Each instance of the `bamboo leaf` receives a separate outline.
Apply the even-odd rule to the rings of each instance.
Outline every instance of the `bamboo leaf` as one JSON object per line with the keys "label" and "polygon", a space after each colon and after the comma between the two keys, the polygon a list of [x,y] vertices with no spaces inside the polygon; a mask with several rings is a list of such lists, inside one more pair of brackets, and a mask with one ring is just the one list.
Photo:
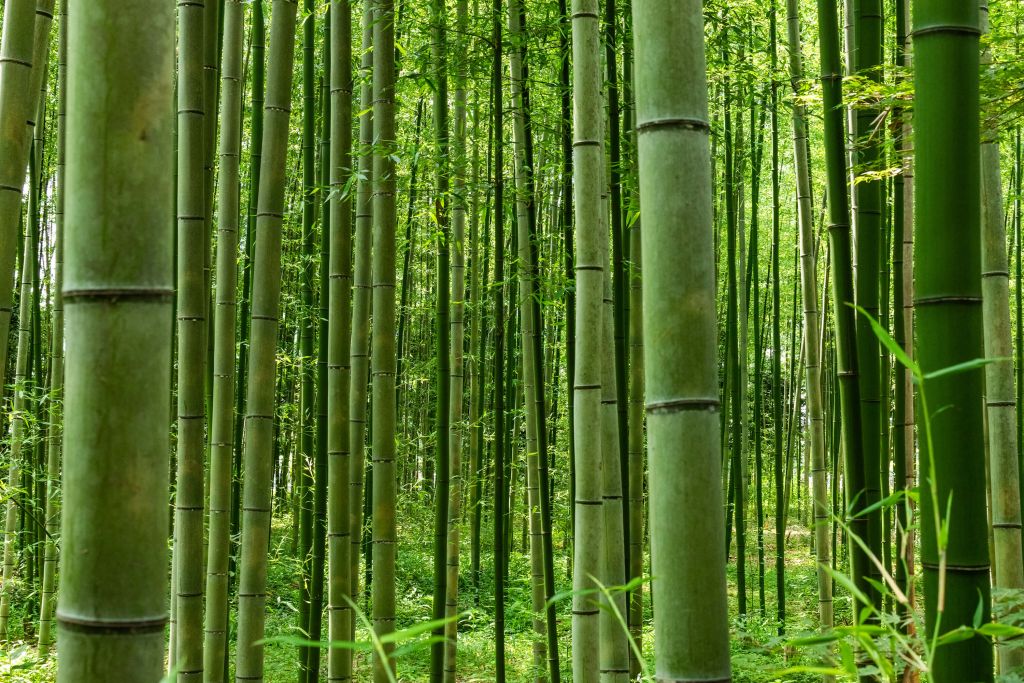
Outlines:
{"label": "bamboo leaf", "polygon": [[977,358],[924,374],[922,379],[929,380],[945,376],[967,372],[986,366],[993,363],[1013,359],[1003,358]]}

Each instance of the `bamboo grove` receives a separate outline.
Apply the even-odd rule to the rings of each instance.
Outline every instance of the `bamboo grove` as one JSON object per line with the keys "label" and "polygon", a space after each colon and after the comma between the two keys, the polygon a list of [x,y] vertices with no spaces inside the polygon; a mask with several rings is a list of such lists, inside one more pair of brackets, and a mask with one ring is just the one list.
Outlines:
{"label": "bamboo grove", "polygon": [[1024,677],[1024,544],[1021,537],[1024,444],[1023,5],[985,0],[230,0],[1,0],[0,5],[0,465],[4,528],[0,610],[0,679],[23,682],[540,681],[826,681],[971,683]]}

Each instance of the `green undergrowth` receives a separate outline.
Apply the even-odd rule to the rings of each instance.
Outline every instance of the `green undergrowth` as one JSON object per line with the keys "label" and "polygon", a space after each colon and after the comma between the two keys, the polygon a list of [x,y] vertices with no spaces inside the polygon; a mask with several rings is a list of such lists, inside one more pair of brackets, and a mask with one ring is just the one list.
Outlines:
{"label": "green undergrowth", "polygon": [[[737,616],[735,557],[728,566],[733,674],[735,683],[800,683],[820,680],[820,676],[808,673],[780,673],[787,669],[821,664],[821,652],[790,646],[790,639],[815,632],[818,606],[815,566],[806,529],[793,524],[787,532],[786,578],[787,608],[785,637],[777,635],[774,530],[765,529],[765,613],[759,610],[756,546],[748,540],[747,584],[748,615]],[[275,639],[305,637],[296,624],[298,613],[299,565],[291,553],[291,523],[288,514],[274,517],[268,578],[265,675],[267,683],[292,683],[297,677],[297,651],[295,645]],[[479,592],[471,585],[468,523],[463,534],[458,645],[458,681],[468,683],[494,681],[493,575],[489,520],[485,520]],[[397,629],[404,629],[430,619],[432,589],[432,516],[421,491],[406,491],[400,498],[400,540],[396,577]],[[523,683],[535,680],[532,656],[533,632],[528,556],[518,522],[514,531],[507,592],[505,641],[508,682]],[[41,683],[55,680],[55,658],[39,659],[33,643],[26,644],[24,628],[32,635],[32,620],[24,618],[25,600],[14,600],[11,643],[0,647],[0,683]],[[398,681],[429,681],[430,654],[426,646],[404,654],[398,662]],[[571,681],[571,621],[569,600],[557,602],[563,680]],[[653,626],[649,584],[645,584],[643,650],[649,671],[653,672]],[[571,566],[560,536],[556,533],[556,591],[571,589]],[[356,681],[370,681],[370,655],[368,649],[355,652]],[[849,622],[849,602],[837,594],[835,605],[837,623]],[[368,643],[370,639],[365,627],[360,626],[356,639]],[[234,633],[237,604],[231,604],[231,628]],[[321,658],[322,680],[326,680],[326,650]],[[357,601],[360,609],[368,612],[365,595]]]}

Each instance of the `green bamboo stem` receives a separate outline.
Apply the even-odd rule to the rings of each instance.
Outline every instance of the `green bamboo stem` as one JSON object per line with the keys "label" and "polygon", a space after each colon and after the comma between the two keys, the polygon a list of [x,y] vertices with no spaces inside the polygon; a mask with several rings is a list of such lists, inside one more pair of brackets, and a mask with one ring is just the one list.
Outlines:
{"label": "green bamboo stem", "polygon": [[[299,335],[299,420],[297,493],[299,502],[298,559],[300,563],[298,630],[307,636],[311,610],[313,564],[312,560],[314,515],[313,504],[316,417],[315,413],[316,371],[317,359],[314,352],[316,301],[316,214],[315,117],[316,90],[315,71],[316,16],[314,0],[303,0],[301,90],[302,111],[301,122],[301,254],[298,321]],[[298,651],[298,683],[307,683],[310,646],[299,646]]]}
{"label": "green bamboo stem", "polygon": [[[322,636],[327,554],[327,515],[329,476],[327,433],[328,409],[327,411],[330,289],[330,242],[332,231],[330,208],[330,192],[322,191],[318,198],[321,220],[319,239],[319,256],[317,326],[317,344],[316,389],[314,403],[316,418],[313,506],[312,582],[310,600],[310,612],[307,630],[311,641],[320,641]],[[330,188],[330,157],[331,121],[333,108],[330,83],[333,70],[331,59],[332,31],[330,6],[325,13],[321,53],[323,73],[319,80],[321,111],[318,166],[319,188]],[[307,654],[306,666],[308,683],[319,682],[321,647],[310,647]],[[346,269],[348,280],[345,295],[351,297],[351,265]],[[348,481],[347,476],[348,466],[347,458],[344,466],[347,475],[342,489],[347,497]],[[345,319],[350,325],[350,306],[345,312]],[[344,336],[347,344],[349,335],[346,328]],[[344,402],[347,409],[347,386]],[[351,248],[349,235],[349,264]],[[351,219],[349,215],[349,232],[351,228]],[[344,443],[347,451],[347,434]]]}
{"label": "green bamboo stem", "polygon": [[[9,339],[14,296],[14,278],[16,261],[19,253],[22,196],[32,133],[26,131],[26,121],[35,120],[37,96],[42,79],[43,63],[48,50],[43,50],[42,35],[48,35],[48,22],[46,13],[36,16],[36,0],[9,0],[4,9],[3,33],[0,39],[0,112],[0,221],[0,290],[0,339]],[[6,380],[8,369],[8,344],[0,344],[0,379]],[[5,624],[0,633],[6,633]],[[48,2],[51,10],[54,2]]]}
{"label": "green bamboo stem", "polygon": [[[356,190],[351,344],[350,348],[351,380],[349,399],[350,445],[350,492],[349,499],[350,563],[351,569],[350,590],[354,600],[359,594],[359,561],[363,538],[365,446],[369,373],[369,336],[371,283],[372,155],[373,132],[372,109],[372,32],[373,28],[372,3],[366,2],[363,9],[360,73],[360,99],[358,163],[358,178]],[[355,629],[355,613],[351,628]]]}
{"label": "green bamboo stem", "polygon": [[505,683],[505,598],[506,568],[504,521],[507,501],[505,497],[505,461],[506,445],[504,436],[510,432],[506,427],[505,347],[508,341],[510,347],[512,340],[506,338],[505,324],[506,316],[504,287],[500,284],[505,280],[504,263],[504,147],[502,69],[503,58],[502,41],[502,27],[503,21],[502,0],[493,0],[491,45],[492,53],[491,83],[493,142],[493,208],[494,240],[494,305],[493,314],[494,354],[493,359],[494,455],[493,464],[494,480],[492,516],[493,527],[495,627],[495,683]]}
{"label": "green bamboo stem", "polygon": [[529,526],[530,572],[533,632],[531,638],[535,680],[542,680],[547,656],[544,625],[545,599],[542,526],[540,509],[539,422],[537,395],[543,388],[536,385],[536,357],[534,341],[537,334],[533,312],[536,283],[536,266],[532,256],[529,213],[533,199],[533,187],[526,160],[526,127],[524,105],[524,36],[522,26],[520,1],[509,0],[507,13],[510,43],[509,62],[513,123],[516,224],[516,248],[518,279],[518,309],[521,327],[520,342],[520,380],[525,406],[526,516]]}
{"label": "green bamboo stem", "polygon": [[23,472],[30,471],[31,462],[24,453],[32,448],[28,441],[31,430],[29,372],[32,342],[31,316],[32,312],[33,273],[37,267],[36,231],[26,222],[20,277],[17,348],[14,375],[14,392],[8,484],[12,492],[6,503],[6,517],[3,550],[3,591],[0,595],[0,639],[7,640],[11,605],[11,590],[19,565],[17,550],[19,531],[18,514],[28,502],[28,492],[19,495],[16,490],[23,487]]}
{"label": "green bamboo stem", "polygon": [[224,8],[224,33],[221,96],[222,127],[220,141],[220,172],[218,205],[217,274],[217,306],[214,318],[213,397],[210,422],[211,430],[209,520],[209,547],[207,559],[205,633],[203,651],[204,683],[224,683],[228,641],[228,576],[230,548],[230,507],[234,438],[235,340],[238,234],[240,210],[239,172],[242,117],[243,6],[240,0],[226,0]]}
{"label": "green bamboo stem", "polygon": [[603,506],[602,449],[605,441],[596,426],[602,424],[603,309],[605,254],[608,248],[607,229],[602,191],[606,184],[604,165],[598,5],[596,0],[572,0],[573,133],[573,187],[576,234],[575,264],[576,298],[575,304],[576,322],[573,432],[575,460],[572,652],[573,680],[587,683],[598,680],[601,658],[598,599],[592,594],[595,579],[605,575],[603,564],[605,535]]}
{"label": "green bamboo stem", "polygon": [[[53,0],[38,0],[35,4],[34,23],[31,29],[27,27],[29,7],[12,2],[10,12],[5,14],[4,33],[0,47],[0,61],[3,65],[2,79],[10,78],[10,90],[5,82],[0,97],[4,110],[0,112],[0,152],[7,153],[0,174],[0,230],[0,240],[10,238],[0,257],[0,274],[9,266],[8,285],[13,278],[21,221],[21,205],[26,165],[32,168],[30,191],[34,208],[30,208],[27,225],[37,226],[41,170],[42,147],[36,139],[41,126],[36,126],[36,121],[44,105],[40,94],[44,91],[49,51],[49,36],[54,5]],[[11,605],[10,585],[16,570],[15,543],[19,515],[25,530],[37,526],[24,518],[27,504],[20,516],[13,507],[22,493],[8,499],[4,533],[3,583],[0,587],[0,639],[6,639]],[[22,469],[20,444],[13,444],[8,486],[25,489],[24,502],[29,503],[32,490],[32,456],[28,457]],[[9,334],[14,288],[0,285],[0,327],[5,335]],[[0,353],[0,380],[8,372],[7,343]],[[19,316],[20,323],[31,335],[31,316]],[[29,579],[34,576],[33,555],[28,552]],[[8,17],[14,32],[24,31],[23,36],[8,35]],[[28,437],[26,432],[11,436],[16,443]],[[21,375],[23,385],[29,373],[27,364]],[[15,405],[15,413],[29,409],[26,402],[20,409]],[[28,547],[32,537],[25,535],[23,546]],[[21,291],[38,291],[37,284]],[[28,311],[39,311],[30,301]],[[35,283],[34,269],[30,274],[30,280]],[[15,59],[22,63],[10,65]],[[34,250],[32,259],[38,258]]]}
{"label": "green bamboo stem", "polygon": [[[351,429],[350,419],[352,316],[352,258],[351,253],[352,199],[345,187],[351,175],[353,77],[351,65],[352,9],[347,3],[335,0],[330,7],[330,137],[329,160],[330,260],[327,377],[327,524],[329,559],[328,597],[329,637],[331,641],[353,640],[353,614],[349,600],[354,596],[353,586],[351,530],[349,516],[351,500]],[[329,681],[343,681],[351,678],[352,652],[344,648],[332,648],[327,655]]]}
{"label": "green bamboo stem", "polygon": [[[239,335],[234,439],[231,523],[232,539],[239,535],[241,507],[241,459],[243,445],[242,441],[245,409],[248,356],[250,345],[250,318],[252,279],[252,267],[258,207],[258,195],[263,136],[263,109],[265,93],[265,21],[262,0],[254,0],[251,13],[252,31],[251,37],[252,49],[251,141],[248,186],[247,210],[242,268],[242,291],[239,315]],[[229,585],[237,558],[237,549],[233,540],[233,551],[229,561]]]}
{"label": "green bamboo stem", "polygon": [[464,245],[467,206],[466,195],[466,91],[468,76],[468,65],[466,55],[469,16],[467,0],[459,0],[456,5],[456,54],[452,162],[452,295],[450,361],[449,448],[450,500],[447,534],[444,617],[449,620],[443,627],[443,682],[454,683],[456,671],[456,655],[460,538],[464,482],[462,463],[463,442],[468,429],[463,417],[465,363],[464,355],[465,277]]}
{"label": "green bamboo stem", "polygon": [[[1003,210],[1003,198],[998,131],[990,124],[983,127],[980,151],[981,177],[981,266],[985,357],[992,361],[985,367],[986,435],[990,473],[991,528],[994,539],[994,587],[1006,590],[1024,589],[1024,566],[1022,562],[1020,487],[1016,421],[1017,412],[1009,297],[1009,266],[1006,246],[1007,242]],[[1024,650],[1002,641],[997,641],[1000,672],[1011,672],[1024,664]],[[986,33],[989,23],[989,6],[987,0],[980,0],[980,28]],[[989,47],[980,55],[983,65],[991,65],[992,55]]]}
{"label": "green bamboo stem", "polygon": [[[639,0],[633,4],[640,198],[645,213],[643,234],[645,365],[649,443],[653,594],[655,598],[655,676],[660,680],[730,680],[725,565],[706,560],[719,554],[724,545],[721,488],[719,421],[711,186],[701,3]],[[701,614],[699,622],[686,618],[686,614]],[[688,249],[669,248],[685,243]]]}
{"label": "green bamboo stem", "polygon": [[[830,249],[837,371],[838,375],[845,491],[847,502],[852,508],[848,524],[851,531],[863,540],[868,540],[867,517],[857,513],[865,507],[861,413],[855,311],[850,305],[854,298],[851,250],[849,201],[847,193],[846,155],[844,141],[840,59],[838,40],[838,22],[835,4],[830,0],[818,0],[818,11],[824,120]],[[869,560],[859,544],[848,543],[853,580],[860,591],[868,593]]]}
{"label": "green bamboo stem", "polygon": [[205,253],[207,249],[204,186],[204,86],[203,60],[205,0],[179,3],[178,21],[181,46],[178,56],[177,268],[177,330],[178,348],[177,435],[174,541],[174,591],[173,662],[179,683],[201,679],[203,675],[202,611],[203,607],[203,533],[205,440],[206,420],[205,385],[207,308],[205,280]]}
{"label": "green bamboo stem", "polygon": [[67,0],[61,0],[60,11],[58,57],[57,186],[55,217],[53,294],[50,348],[51,359],[48,419],[50,425],[46,446],[45,515],[46,533],[41,590],[38,647],[39,655],[46,657],[53,642],[53,622],[55,609],[57,556],[56,538],[59,532],[60,491],[59,487],[62,438],[61,410],[64,384],[64,320],[61,290],[63,282],[64,211],[66,191],[66,166],[67,48],[69,15],[67,9]]}
{"label": "green bamboo stem", "polygon": [[[871,328],[869,318],[861,314],[856,321],[856,342],[861,411],[861,421],[864,482],[863,495],[858,502],[862,508],[874,506],[881,498],[882,445],[881,432],[887,426],[882,423],[880,373],[880,344]],[[879,177],[858,177],[854,183],[856,236],[854,260],[856,303],[872,318],[879,320],[880,300],[880,268],[882,255],[883,182]],[[852,0],[855,43],[853,69],[858,75],[874,83],[881,83],[883,17],[881,0]],[[881,132],[874,130],[879,113],[877,107],[861,106],[856,109],[854,129],[849,132],[855,143],[858,162],[867,171],[873,171],[882,161]],[[877,508],[865,514],[866,537],[862,537],[871,553],[877,558],[882,559],[882,537],[881,510]],[[874,562],[867,562],[867,592],[876,608],[881,608],[881,593],[876,587],[881,583],[881,571]]]}
{"label": "green bamboo stem", "polygon": [[[436,395],[435,413],[436,431],[434,506],[434,589],[431,616],[436,620],[444,619],[447,588],[447,559],[449,520],[450,462],[451,422],[451,304],[452,300],[450,251],[451,229],[449,209],[451,205],[449,167],[450,144],[449,140],[447,58],[447,26],[445,0],[434,0],[431,4],[431,48],[434,73],[434,91],[433,114],[435,133],[435,183],[433,204],[438,247],[435,319]],[[444,675],[444,626],[440,623],[432,632],[436,640],[431,647],[431,683],[441,683]],[[462,292],[456,292],[455,296],[461,300]]]}
{"label": "green bamboo stem", "polygon": [[[828,570],[831,554],[829,531],[830,504],[828,499],[824,419],[825,414],[822,386],[821,347],[819,341],[822,335],[818,307],[817,261],[815,252],[807,136],[807,123],[806,112],[800,100],[795,99],[792,111],[793,140],[797,182],[797,198],[803,313],[806,344],[806,385],[809,420],[808,447],[811,459],[812,479],[814,548],[817,562],[817,582],[819,602],[819,625],[822,630],[829,630],[833,624],[832,581]],[[797,0],[787,0],[789,59],[789,71],[794,94],[799,95],[802,87],[803,73],[799,19]],[[833,678],[825,675],[824,680],[828,683]]]}
{"label": "green bamboo stem", "polygon": [[[630,520],[630,543],[628,580],[632,582],[643,575],[644,551],[644,511],[645,471],[644,406],[645,386],[644,379],[645,357],[643,319],[642,266],[642,244],[641,219],[638,218],[629,229],[630,249],[629,273],[630,277],[629,338],[629,471],[628,504]],[[629,624],[630,634],[636,646],[642,650],[643,602],[643,586],[637,586],[629,595]],[[639,673],[639,664],[631,647],[630,679]]]}
{"label": "green bamboo stem", "polygon": [[[916,225],[915,272],[918,363],[926,373],[983,357],[982,324],[979,84],[979,5],[948,0],[915,0],[914,4]],[[927,381],[928,403],[941,413],[931,414],[927,443],[922,447],[921,555],[924,574],[927,638],[931,638],[964,625],[971,626],[980,601],[982,622],[989,620],[990,587],[985,482],[983,419],[983,372],[977,368]],[[932,662],[933,681],[992,681],[993,674],[991,642],[980,635],[936,649]],[[941,543],[939,524],[949,524],[958,531]]]}
{"label": "green bamboo stem", "polygon": [[244,489],[239,592],[239,607],[236,664],[236,680],[262,680],[266,592],[266,577],[271,509],[271,484],[274,431],[276,368],[275,353],[277,345],[281,282],[281,229],[284,210],[285,176],[297,4],[296,0],[275,0],[272,13],[270,50],[268,67],[256,239],[253,268],[253,293],[246,407],[246,438],[243,450]]}
{"label": "green bamboo stem", "polygon": [[[395,565],[397,546],[396,513],[396,411],[395,384],[396,361],[395,320],[395,294],[396,164],[393,156],[396,143],[394,94],[395,80],[395,32],[393,0],[376,0],[373,9],[373,121],[374,125],[373,198],[372,311],[374,325],[371,355],[371,368],[374,420],[372,434],[373,477],[372,494],[372,529],[374,580],[372,586],[372,613],[374,629],[379,637],[395,629]],[[385,659],[374,652],[374,683],[386,683],[394,669],[393,644],[385,644]]]}
{"label": "green bamboo stem", "polygon": [[[910,359],[914,357],[913,344],[914,285],[913,280],[914,160],[909,143],[912,133],[912,110],[902,111],[899,145],[902,168],[902,215],[899,246],[901,258],[899,317],[904,338],[896,340]],[[902,419],[896,423],[902,430],[902,451],[897,451],[895,457],[901,461],[905,481],[903,487],[908,490],[913,489],[917,483],[914,391],[910,369],[901,366],[898,383],[903,386],[901,393]],[[901,559],[897,566],[897,578],[903,573],[901,587],[905,586],[908,602],[905,611],[909,614],[914,608],[915,525],[909,524],[914,508],[913,500],[909,500],[899,508],[897,520],[900,525],[899,543]],[[901,54],[902,67],[909,69],[912,64],[912,47],[910,37],[910,0],[899,0],[900,11],[898,33],[902,47]]]}
{"label": "green bamboo stem", "polygon": [[173,113],[175,28],[173,6],[165,2],[118,2],[100,0],[76,4],[69,25],[68,54],[78,56],[68,63],[68,139],[67,194],[76,200],[67,204],[67,257],[63,290],[68,338],[66,391],[62,589],[58,615],[61,683],[150,682],[163,678],[167,613],[167,508],[169,439],[172,291],[172,233],[168,219],[173,213]]}

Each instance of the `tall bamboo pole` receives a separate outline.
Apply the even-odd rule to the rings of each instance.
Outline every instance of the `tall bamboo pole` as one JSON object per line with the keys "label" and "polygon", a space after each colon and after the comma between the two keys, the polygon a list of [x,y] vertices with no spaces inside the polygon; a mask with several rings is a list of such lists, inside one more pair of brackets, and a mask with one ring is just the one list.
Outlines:
{"label": "tall bamboo pole", "polygon": [[67,0],[61,0],[60,9],[58,59],[57,187],[55,221],[52,319],[50,340],[51,350],[50,389],[48,415],[50,425],[46,447],[47,451],[45,502],[46,535],[41,593],[38,647],[40,655],[46,656],[53,641],[53,619],[55,610],[57,555],[56,538],[59,532],[59,489],[62,437],[62,404],[64,384],[64,319],[61,289],[63,285],[64,213],[66,190],[66,141],[68,13]]}
{"label": "tall bamboo pole", "polygon": [[[994,361],[985,367],[986,432],[989,466],[991,520],[995,551],[993,585],[999,589],[1018,590],[1024,588],[1024,567],[1022,563],[1020,490],[1016,418],[1017,411],[1009,298],[1009,267],[1007,255],[998,131],[991,124],[983,126],[980,153],[981,172],[982,286],[985,357]],[[1010,672],[1024,664],[1024,650],[998,641],[1000,672]],[[987,0],[980,0],[980,25],[983,32],[989,29],[989,8]],[[992,61],[991,49],[986,47],[981,60],[986,65]]]}
{"label": "tall bamboo pole", "polygon": [[492,55],[491,85],[493,128],[493,174],[494,274],[494,308],[493,312],[494,346],[493,369],[494,450],[493,528],[495,624],[495,678],[497,683],[505,683],[505,607],[504,603],[506,575],[504,518],[505,514],[505,434],[509,433],[505,426],[505,352],[506,341],[505,326],[506,314],[502,282],[504,278],[504,156],[502,66],[503,62],[502,33],[503,18],[502,0],[492,0]]}
{"label": "tall bamboo pole", "polygon": [[[838,372],[845,492],[853,515],[848,521],[851,532],[863,539],[868,539],[867,517],[856,513],[864,508],[864,475],[861,424],[861,405],[859,384],[855,311],[850,305],[854,300],[851,248],[849,200],[846,187],[846,154],[844,142],[840,57],[838,39],[838,21],[835,3],[830,0],[818,0],[819,47],[821,58],[821,76],[825,141],[831,275],[833,286],[836,363]],[[860,545],[850,542],[848,546],[853,578],[859,590],[868,593],[869,560]]]}
{"label": "tall bamboo pole", "polygon": [[[353,73],[351,65],[352,51],[352,9],[348,3],[333,0],[330,9],[330,118],[329,175],[330,261],[326,404],[328,420],[327,425],[327,525],[329,560],[328,590],[329,638],[333,642],[353,639],[353,613],[350,602],[354,595],[350,515],[352,491],[350,400],[352,381],[351,343],[352,339],[352,198],[345,188],[351,174]],[[333,647],[328,654],[328,681],[341,681],[350,679],[352,666],[351,650]]]}
{"label": "tall bamboo pole", "polygon": [[[821,347],[819,343],[821,331],[818,302],[817,264],[812,211],[806,111],[799,99],[795,99],[792,111],[793,140],[797,182],[797,197],[803,312],[806,346],[806,384],[809,419],[808,447],[811,457],[814,510],[814,547],[816,555],[820,629],[827,630],[833,626],[832,581],[828,571],[831,553],[829,533],[829,507],[824,430],[824,404],[822,388]],[[798,6],[797,0],[787,0],[787,17],[790,77],[794,94],[800,95],[803,79],[803,71]]]}
{"label": "tall bamboo pole", "polygon": [[228,571],[230,548],[230,508],[234,427],[235,340],[238,234],[240,215],[239,171],[242,118],[243,7],[239,0],[227,0],[225,4],[221,96],[222,128],[220,142],[220,171],[218,208],[217,273],[217,306],[214,318],[214,376],[211,430],[209,524],[209,545],[206,585],[206,616],[203,671],[205,683],[223,683],[226,673],[228,614]]}
{"label": "tall bamboo pole", "polygon": [[[34,119],[46,52],[42,48],[42,28],[48,26],[46,13],[36,16],[37,0],[10,0],[4,7],[3,33],[0,39],[0,152],[0,339],[8,340],[14,297],[14,274],[18,252],[22,197],[32,134],[26,131],[26,122]],[[0,344],[0,379],[5,379],[8,368],[8,344]]]}
{"label": "tall bamboo pole", "polygon": [[[880,347],[867,316],[859,315],[856,322],[856,342],[860,398],[864,487],[858,505],[861,509],[873,507],[881,499],[882,432]],[[881,248],[884,210],[883,183],[879,177],[858,177],[853,186],[856,232],[854,262],[856,302],[871,318],[879,319]],[[852,0],[855,47],[853,51],[853,71],[870,82],[881,83],[883,17],[881,0]],[[881,132],[873,130],[880,112],[873,105],[856,108],[854,130],[849,132],[857,147],[855,152],[859,164],[872,172],[881,161]],[[875,507],[864,515],[866,536],[861,538],[875,558],[882,558],[882,539],[881,510]],[[876,587],[881,583],[881,570],[874,562],[867,562],[867,593],[876,608],[881,608],[881,593]]]}
{"label": "tall bamboo pole", "polygon": [[[452,239],[452,304],[450,358],[451,390],[449,408],[449,464],[451,505],[448,518],[446,561],[444,617],[449,620],[444,626],[443,680],[447,683],[455,682],[460,540],[464,483],[462,460],[463,443],[468,430],[463,418],[465,363],[464,359],[465,278],[465,228],[467,207],[466,160],[466,92],[469,68],[466,49],[470,43],[467,36],[469,21],[467,0],[460,0],[456,3],[455,76],[454,111],[452,157],[452,183],[453,189],[451,201]],[[473,267],[477,266],[474,258]]]}
{"label": "tall bamboo pole", "polygon": [[350,485],[349,508],[350,554],[351,575],[350,588],[353,599],[359,594],[359,561],[363,538],[363,526],[365,450],[369,372],[369,336],[371,297],[371,281],[372,157],[373,128],[372,113],[372,33],[373,27],[372,2],[364,2],[361,25],[362,33],[361,58],[359,70],[361,111],[359,118],[358,179],[356,191],[352,319],[350,356],[352,369],[349,399],[350,443]]}
{"label": "tall bamboo pole", "polygon": [[167,2],[98,0],[77,4],[70,18],[69,35],[68,107],[68,180],[67,257],[63,295],[66,308],[67,340],[62,592],[58,612],[60,683],[151,682],[163,677],[167,595],[168,471],[172,302],[173,174],[174,10]]}
{"label": "tall bamboo pole", "polygon": [[244,488],[239,594],[239,607],[236,664],[236,680],[262,681],[267,569],[272,502],[271,487],[276,377],[276,353],[281,282],[280,258],[287,148],[297,5],[296,0],[275,0],[273,6],[265,108],[256,240],[253,267],[253,293],[246,407],[246,438],[243,451]]}
{"label": "tall bamboo pole", "polygon": [[[447,60],[447,26],[445,0],[434,0],[431,4],[431,46],[434,75],[434,91],[433,114],[435,130],[435,167],[434,210],[438,246],[435,320],[436,392],[435,418],[436,432],[434,506],[434,585],[432,616],[435,620],[444,619],[447,588],[447,557],[449,518],[451,415],[451,310],[450,215],[449,138]],[[434,630],[435,641],[431,647],[431,683],[441,683],[444,673],[444,626],[440,623]],[[460,300],[463,293],[457,292],[455,296]]]}
{"label": "tall bamboo pole", "polygon": [[[945,0],[914,0],[915,103],[916,241],[914,256],[918,331],[917,357],[923,372],[931,372],[982,357],[982,325],[979,88],[979,4]],[[928,416],[931,425],[922,449],[921,523],[927,638],[973,624],[980,604],[981,622],[988,621],[990,592],[985,479],[982,393],[984,376],[980,368],[926,381],[929,409],[943,411]],[[978,635],[937,649],[931,667],[935,683],[993,680],[992,643]],[[944,534],[939,527],[947,524],[957,532]]]}
{"label": "tall bamboo pole", "polygon": [[202,612],[203,602],[203,531],[206,410],[205,398],[207,313],[205,259],[207,246],[204,183],[204,83],[203,60],[205,0],[179,4],[178,101],[177,228],[177,338],[178,342],[177,435],[173,576],[174,596],[173,661],[179,683],[201,679],[203,674]]}
{"label": "tall bamboo pole", "polygon": [[575,203],[576,246],[575,263],[576,319],[574,405],[573,425],[575,461],[572,651],[573,679],[586,683],[597,681],[600,667],[598,600],[592,593],[595,578],[602,577],[604,531],[602,457],[601,419],[603,347],[602,318],[605,261],[608,244],[602,189],[605,185],[598,5],[596,0],[572,0],[573,125],[573,191]]}
{"label": "tall bamboo pole", "polygon": [[[395,385],[396,358],[395,327],[395,292],[396,164],[393,156],[396,142],[394,90],[395,84],[395,32],[393,0],[375,0],[373,8],[373,121],[374,125],[373,198],[372,312],[374,323],[371,357],[373,405],[372,454],[373,459],[372,524],[374,580],[372,586],[372,614],[374,628],[378,636],[393,632],[395,619],[395,564],[397,548],[395,446],[396,414]],[[388,670],[395,670],[395,661],[390,655],[394,646],[389,644],[385,646],[386,660],[374,653],[374,681],[384,683],[389,680]]]}
{"label": "tall bamboo pole", "polygon": [[[655,613],[655,677],[666,680],[730,680],[725,565],[706,560],[722,552],[724,527],[721,485],[714,270],[707,101],[701,3],[636,0],[633,5],[638,146],[640,165],[640,199],[645,211],[643,236],[645,353],[649,444],[653,597],[658,607]],[[682,252],[669,245],[688,244]]]}

